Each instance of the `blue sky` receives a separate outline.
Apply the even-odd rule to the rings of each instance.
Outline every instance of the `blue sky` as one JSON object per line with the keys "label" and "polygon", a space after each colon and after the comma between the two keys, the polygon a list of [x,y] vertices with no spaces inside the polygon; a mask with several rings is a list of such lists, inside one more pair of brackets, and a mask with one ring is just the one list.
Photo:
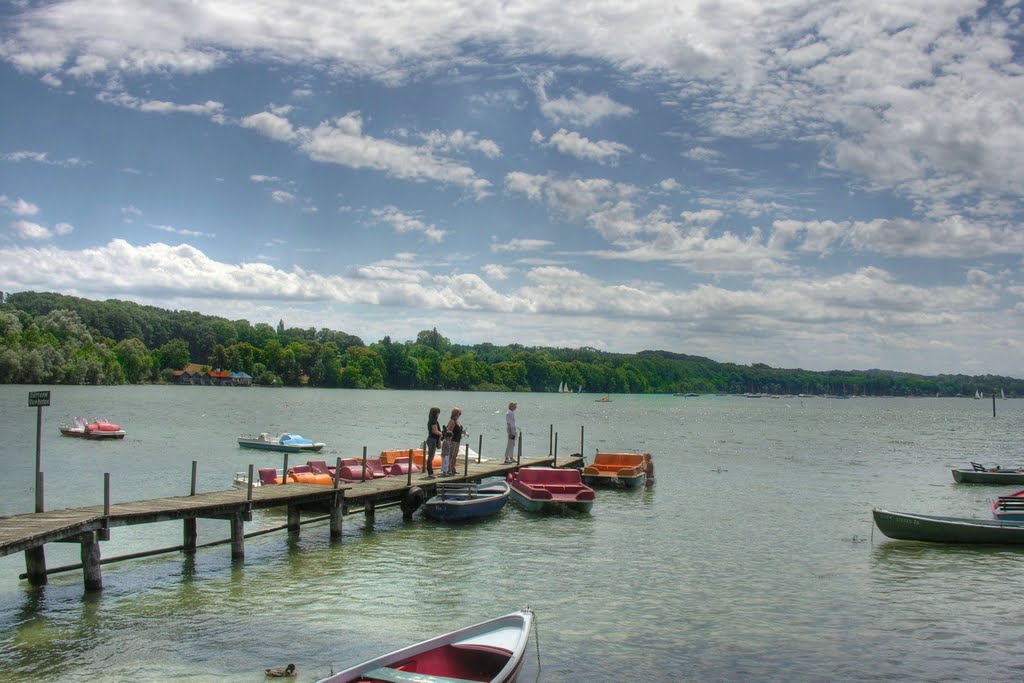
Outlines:
{"label": "blue sky", "polygon": [[0,7],[0,288],[122,299],[270,324],[343,330],[366,340],[406,340],[433,326],[455,342],[589,347],[618,352],[663,349],[731,362],[815,369],[868,369],[1024,376],[1024,205],[1024,68],[1020,3],[947,0],[848,3],[811,0],[664,2],[376,2],[22,0]]}

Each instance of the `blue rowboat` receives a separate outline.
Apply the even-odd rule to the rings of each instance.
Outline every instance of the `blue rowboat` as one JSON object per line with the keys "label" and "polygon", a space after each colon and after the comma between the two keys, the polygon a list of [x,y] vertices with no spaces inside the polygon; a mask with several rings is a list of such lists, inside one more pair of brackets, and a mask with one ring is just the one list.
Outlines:
{"label": "blue rowboat", "polygon": [[472,484],[438,484],[436,494],[424,503],[424,513],[430,518],[443,521],[460,521],[480,518],[495,514],[502,509],[510,497],[511,487],[504,481],[486,485]]}

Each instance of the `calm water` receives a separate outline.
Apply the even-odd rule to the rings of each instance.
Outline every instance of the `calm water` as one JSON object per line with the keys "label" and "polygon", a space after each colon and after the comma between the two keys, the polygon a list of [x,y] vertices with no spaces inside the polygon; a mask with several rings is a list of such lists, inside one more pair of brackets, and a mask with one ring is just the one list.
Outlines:
{"label": "calm water", "polygon": [[[971,461],[1024,462],[1024,401],[998,401],[993,419],[990,402],[965,399],[856,399],[615,396],[605,404],[588,395],[531,395],[177,387],[51,388],[53,406],[44,409],[42,453],[47,509],[102,503],[103,472],[111,472],[113,502],[188,493],[192,460],[196,460],[201,491],[225,489],[236,471],[279,463],[279,456],[240,450],[233,439],[241,432],[292,431],[326,442],[328,460],[419,443],[429,405],[462,407],[474,449],[483,434],[483,456],[501,457],[505,404],[515,398],[527,453],[547,453],[552,425],[563,455],[583,449],[649,449],[657,465],[658,485],[651,491],[600,491],[592,515],[530,515],[510,505],[492,520],[455,528],[416,517],[406,524],[397,509],[380,510],[372,527],[359,514],[345,518],[343,540],[330,544],[326,523],[304,526],[298,538],[279,531],[247,540],[245,562],[231,565],[228,545],[203,549],[193,558],[170,554],[103,566],[104,591],[85,596],[80,571],[52,575],[48,586],[36,590],[16,578],[25,568],[22,554],[0,558],[0,667],[4,680],[119,681],[208,680],[263,681],[262,668],[295,662],[304,681],[396,647],[528,605],[537,613],[537,631],[522,681],[748,681],[1015,680],[1024,678],[1024,622],[1019,616],[1024,580],[1024,550],[936,547],[890,541],[872,528],[871,507],[985,518],[991,500],[1007,489],[953,485],[949,469]],[[0,386],[1,463],[6,481],[0,516],[32,510],[36,410],[27,406],[28,386]],[[103,557],[181,543],[181,523],[114,529]],[[78,414],[106,416],[128,429],[124,442],[100,443],[61,438],[56,427],[61,418]],[[49,567],[78,562],[77,545],[50,544],[46,550]],[[228,536],[227,522],[202,521],[200,543]],[[247,531],[284,523],[282,513],[257,513]]]}

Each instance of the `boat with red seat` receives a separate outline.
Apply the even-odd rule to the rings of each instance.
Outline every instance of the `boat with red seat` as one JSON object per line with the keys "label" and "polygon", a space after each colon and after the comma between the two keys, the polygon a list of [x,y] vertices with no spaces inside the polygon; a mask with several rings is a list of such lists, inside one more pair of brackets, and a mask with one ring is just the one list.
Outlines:
{"label": "boat with red seat", "polygon": [[519,505],[529,511],[539,511],[544,509],[565,507],[582,512],[589,512],[592,508],[595,498],[595,491],[583,483],[580,472],[574,469],[564,469],[541,467],[528,467],[509,474],[508,478],[512,491],[512,499]]}
{"label": "boat with red seat", "polygon": [[65,436],[95,440],[104,440],[123,439],[127,433],[118,425],[110,422],[104,418],[97,418],[91,421],[81,417],[76,417],[69,423],[60,423],[59,428],[60,433]]}

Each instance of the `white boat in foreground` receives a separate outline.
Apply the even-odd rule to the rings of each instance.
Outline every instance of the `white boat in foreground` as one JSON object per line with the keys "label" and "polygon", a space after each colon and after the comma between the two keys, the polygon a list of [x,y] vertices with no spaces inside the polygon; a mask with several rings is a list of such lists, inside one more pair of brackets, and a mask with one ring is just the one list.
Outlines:
{"label": "white boat in foreground", "polygon": [[429,683],[462,683],[477,682],[510,683],[515,681],[521,669],[533,619],[533,612],[526,609],[445,634],[364,662],[323,679],[319,683],[364,683],[387,682]]}

